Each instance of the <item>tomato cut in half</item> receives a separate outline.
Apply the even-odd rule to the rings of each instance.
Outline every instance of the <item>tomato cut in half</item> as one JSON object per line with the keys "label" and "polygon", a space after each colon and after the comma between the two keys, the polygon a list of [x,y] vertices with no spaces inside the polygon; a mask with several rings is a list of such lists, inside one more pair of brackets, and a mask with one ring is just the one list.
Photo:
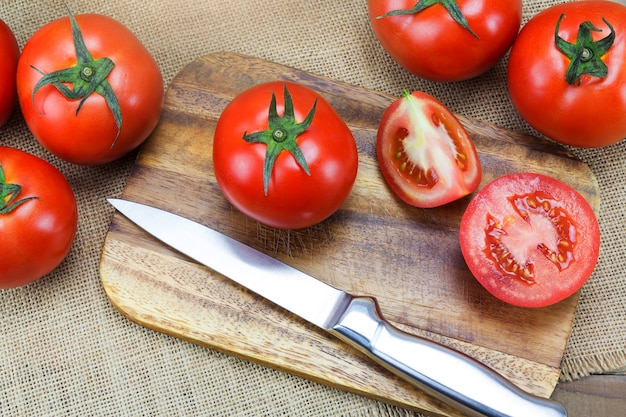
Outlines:
{"label": "tomato cut in half", "polygon": [[462,218],[460,228],[460,244],[463,256],[470,270],[483,287],[500,300],[520,307],[542,307],[554,304],[574,294],[586,282],[593,271],[598,260],[600,244],[600,231],[594,212],[583,196],[566,184],[549,176],[532,173],[521,173],[502,176],[487,184],[469,204]]}
{"label": "tomato cut in half", "polygon": [[482,177],[482,167],[472,139],[453,113],[434,97],[422,92],[409,93],[405,91],[404,96],[393,102],[383,114],[377,134],[377,156],[383,176],[390,187],[404,202],[417,207],[428,208],[440,206],[468,195],[477,189]]}

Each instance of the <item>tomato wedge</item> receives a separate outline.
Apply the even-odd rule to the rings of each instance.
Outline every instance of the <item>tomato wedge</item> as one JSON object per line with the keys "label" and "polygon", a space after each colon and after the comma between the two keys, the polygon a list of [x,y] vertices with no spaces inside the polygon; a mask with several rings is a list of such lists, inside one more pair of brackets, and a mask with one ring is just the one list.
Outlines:
{"label": "tomato wedge", "polygon": [[469,204],[462,218],[460,228],[460,245],[465,260],[472,274],[493,295],[503,301],[520,307],[542,307],[554,304],[574,294],[588,279],[595,267],[599,256],[600,238],[599,226],[593,210],[582,195],[561,181],[545,175],[530,173],[518,173],[499,177],[485,186]]}
{"label": "tomato wedge", "polygon": [[428,208],[440,206],[463,197],[475,191],[480,183],[482,175],[482,169],[473,141],[459,121],[450,110],[432,96],[419,91],[411,93],[405,91],[403,97],[393,102],[383,114],[377,134],[377,156],[383,176],[390,187],[404,202],[417,207]]}

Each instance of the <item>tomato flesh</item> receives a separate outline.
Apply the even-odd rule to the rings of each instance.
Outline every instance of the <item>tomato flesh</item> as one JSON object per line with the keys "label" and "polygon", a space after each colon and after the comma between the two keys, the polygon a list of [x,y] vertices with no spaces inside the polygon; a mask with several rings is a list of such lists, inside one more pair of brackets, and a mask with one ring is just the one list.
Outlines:
{"label": "tomato flesh", "polygon": [[428,208],[442,205],[470,194],[478,187],[482,174],[480,162],[473,142],[456,117],[441,103],[429,95],[422,92],[405,93],[404,97],[395,101],[384,113],[377,133],[377,155],[383,176],[394,192],[405,202],[416,207]]}
{"label": "tomato flesh", "polygon": [[524,173],[503,176],[486,185],[469,204],[461,222],[460,242],[463,255],[470,270],[480,283],[497,298],[514,305],[529,307],[541,307],[553,304],[573,294],[587,281],[597,262],[599,251],[599,227],[592,209],[583,197],[569,186],[553,178],[538,174]]}

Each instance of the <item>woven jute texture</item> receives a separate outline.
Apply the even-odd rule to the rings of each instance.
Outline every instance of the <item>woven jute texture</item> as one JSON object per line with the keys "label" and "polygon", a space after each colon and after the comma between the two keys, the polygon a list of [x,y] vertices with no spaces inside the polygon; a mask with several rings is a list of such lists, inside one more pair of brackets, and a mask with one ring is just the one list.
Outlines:
{"label": "woven jute texture", "polygon": [[[0,291],[0,416],[286,416],[407,416],[416,414],[259,366],[143,328],[124,318],[107,300],[98,277],[100,252],[113,211],[104,198],[121,195],[136,153],[106,165],[91,167],[71,165],[46,152],[32,137],[17,109],[7,125],[0,129],[0,144],[23,149],[53,163],[66,175],[78,199],[80,219],[78,233],[70,255],[53,273],[26,287]],[[15,32],[21,47],[42,24],[66,15],[68,6],[74,14],[97,13],[108,15],[129,27],[152,53],[161,68],[166,85],[188,62],[215,51],[233,51],[262,58],[399,97],[403,89],[425,91],[435,96],[455,112],[508,128],[538,136],[517,114],[506,92],[506,59],[484,75],[470,81],[447,84],[426,82],[409,74],[392,61],[375,39],[367,18],[366,0],[319,0],[308,2],[289,0],[209,0],[120,0],[98,1],[81,0],[53,1],[0,0],[0,16]],[[573,329],[562,364],[564,381],[626,366],[626,277],[623,267],[626,239],[626,157],[626,140],[613,146],[595,150],[571,150],[591,167],[601,187],[600,227],[602,236],[600,262],[583,290]],[[547,6],[559,3],[554,0],[524,1],[523,22]]]}

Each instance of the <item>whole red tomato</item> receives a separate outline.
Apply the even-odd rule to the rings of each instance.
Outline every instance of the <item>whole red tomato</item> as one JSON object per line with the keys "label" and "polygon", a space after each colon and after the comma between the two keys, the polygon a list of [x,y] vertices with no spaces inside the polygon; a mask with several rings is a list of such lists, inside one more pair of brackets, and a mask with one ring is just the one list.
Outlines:
{"label": "whole red tomato", "polygon": [[358,165],[358,152],[351,132],[345,123],[326,100],[314,90],[299,84],[288,82],[270,82],[257,85],[241,93],[228,104],[219,118],[214,135],[213,150],[213,162],[216,179],[225,197],[240,211],[263,224],[282,229],[294,229],[307,227],[322,221],[339,209],[351,191],[356,177]]}
{"label": "whole red tomato", "polygon": [[463,197],[475,191],[479,185],[482,177],[482,168],[473,141],[454,114],[435,98],[423,92],[404,93],[404,97],[393,102],[383,114],[377,134],[377,156],[383,176],[390,187],[404,202],[417,207],[428,208],[440,206]]}
{"label": "whole red tomato", "polygon": [[78,213],[73,191],[63,175],[51,164],[35,156],[14,148],[0,146],[0,288],[9,288],[21,286],[37,280],[55,269],[67,256],[71,248],[77,228]]}
{"label": "whole red tomato", "polygon": [[581,147],[600,147],[615,143],[626,137],[626,43],[626,6],[612,1],[579,1],[560,4],[549,8],[536,15],[524,26],[511,50],[508,67],[508,85],[512,101],[521,115],[531,126],[544,135],[563,144]]}
{"label": "whole red tomato", "polygon": [[17,100],[16,89],[16,70],[20,52],[17,41],[13,33],[6,23],[0,20],[0,126],[4,125],[14,109]]}
{"label": "whole red tomato", "polygon": [[382,45],[392,58],[408,71],[420,77],[435,81],[460,81],[475,77],[487,71],[503,57],[515,39],[521,23],[522,0],[368,0],[370,22],[374,32]]}
{"label": "whole red tomato", "polygon": [[140,145],[155,128],[162,110],[164,89],[161,74],[154,59],[132,32],[120,23],[106,16],[95,14],[86,14],[53,21],[39,29],[24,46],[18,66],[17,77],[18,97],[26,123],[37,140],[52,153],[72,163],[91,165],[104,163],[117,159]]}
{"label": "whole red tomato", "polygon": [[460,228],[460,244],[463,256],[471,272],[482,285],[497,298],[514,305],[525,307],[544,307],[560,301],[575,293],[587,280],[593,271],[598,260],[600,244],[600,235],[598,223],[591,207],[581,195],[569,186],[551,177],[532,173],[518,173],[499,177],[482,188],[468,206],[462,218]]}

